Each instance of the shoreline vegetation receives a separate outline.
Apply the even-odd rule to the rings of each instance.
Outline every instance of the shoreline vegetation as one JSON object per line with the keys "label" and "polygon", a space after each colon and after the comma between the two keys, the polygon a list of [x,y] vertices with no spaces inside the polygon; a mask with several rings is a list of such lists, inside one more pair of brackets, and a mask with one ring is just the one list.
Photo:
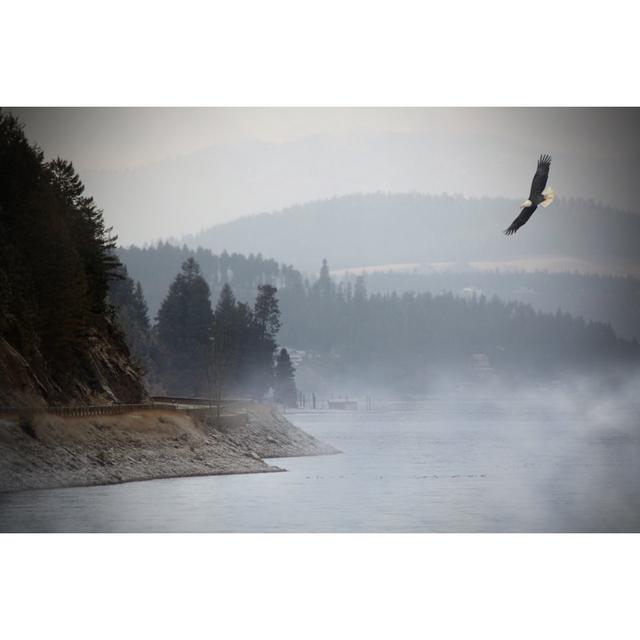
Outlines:
{"label": "shoreline vegetation", "polygon": [[137,481],[195,476],[278,472],[287,470],[265,462],[265,458],[326,455],[340,453],[337,449],[320,441],[293,425],[274,406],[251,404],[244,407],[249,418],[244,425],[222,419],[218,422],[172,411],[134,412],[122,415],[85,417],[65,417],[44,413],[37,415],[27,424],[14,420],[0,420],[0,457],[4,460],[0,470],[0,492],[116,484]]}

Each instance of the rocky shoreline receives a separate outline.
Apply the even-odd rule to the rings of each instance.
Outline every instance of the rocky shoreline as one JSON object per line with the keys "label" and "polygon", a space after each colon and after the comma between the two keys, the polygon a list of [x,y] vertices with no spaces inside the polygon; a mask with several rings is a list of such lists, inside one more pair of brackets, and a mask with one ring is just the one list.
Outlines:
{"label": "rocky shoreline", "polygon": [[0,420],[0,492],[76,486],[88,486],[173,477],[285,471],[265,462],[266,458],[336,454],[338,450],[321,442],[293,425],[276,408],[252,404],[241,408],[249,415],[245,425],[223,419],[217,422],[170,411],[136,412],[118,416],[68,417],[40,414],[27,422]]}

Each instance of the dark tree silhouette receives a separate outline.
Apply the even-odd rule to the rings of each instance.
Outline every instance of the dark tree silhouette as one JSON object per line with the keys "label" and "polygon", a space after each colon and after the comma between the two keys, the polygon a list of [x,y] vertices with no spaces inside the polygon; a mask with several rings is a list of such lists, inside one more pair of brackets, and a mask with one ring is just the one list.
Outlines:
{"label": "dark tree silhouette", "polygon": [[288,353],[286,349],[282,348],[279,353],[275,369],[274,394],[274,399],[278,402],[294,409],[297,405],[297,391],[295,383],[295,369],[292,364]]}
{"label": "dark tree silhouette", "polygon": [[157,334],[160,361],[158,368],[167,389],[170,393],[199,395],[208,393],[207,372],[210,366],[213,313],[211,308],[209,288],[202,276],[198,265],[194,259],[190,257],[182,266],[182,270],[176,277],[158,313]]}
{"label": "dark tree silhouette", "polygon": [[110,278],[117,277],[120,263],[114,253],[117,237],[112,234],[112,229],[105,226],[102,211],[96,207],[93,198],[84,196],[84,187],[71,162],[58,158],[44,165],[50,176],[50,180],[71,223],[71,229],[79,249],[79,256],[88,280],[88,293],[91,309],[95,313],[103,313]]}
{"label": "dark tree silhouette", "polygon": [[[106,300],[110,282],[117,276],[119,262],[114,253],[115,238],[104,224],[103,215],[91,198],[84,195],[84,186],[71,163],[60,159],[45,163],[42,151],[27,141],[21,124],[10,114],[0,110],[0,336],[30,366],[29,373],[37,389],[50,403],[63,402],[71,398],[85,397],[93,391],[105,393],[101,380],[107,373],[98,373],[100,358],[108,357],[106,345],[126,361],[128,354],[121,336],[115,331],[108,312]],[[138,380],[130,377],[130,390],[123,389],[120,397],[139,398],[143,392]],[[102,356],[94,357],[93,346],[102,343]],[[112,397],[115,392],[111,388],[107,393]]]}
{"label": "dark tree silhouette", "polygon": [[126,267],[122,266],[119,272],[119,277],[111,281],[108,296],[108,301],[112,308],[115,321],[123,332],[132,357],[139,369],[146,377],[147,386],[152,387],[156,386],[154,375],[155,371],[153,359],[155,346],[153,341],[147,307],[141,284],[132,280],[128,275]]}
{"label": "dark tree silhouette", "polygon": [[252,350],[251,364],[252,368],[250,380],[250,393],[255,398],[261,398],[267,393],[272,384],[274,353],[277,346],[276,336],[281,326],[279,305],[276,297],[277,289],[270,285],[259,285],[253,312],[255,330],[255,340]]}
{"label": "dark tree silhouette", "polygon": [[227,283],[222,290],[215,309],[213,325],[212,380],[215,397],[219,402],[225,393],[237,389],[239,385],[239,366],[246,329],[240,322],[238,306],[231,288]]}

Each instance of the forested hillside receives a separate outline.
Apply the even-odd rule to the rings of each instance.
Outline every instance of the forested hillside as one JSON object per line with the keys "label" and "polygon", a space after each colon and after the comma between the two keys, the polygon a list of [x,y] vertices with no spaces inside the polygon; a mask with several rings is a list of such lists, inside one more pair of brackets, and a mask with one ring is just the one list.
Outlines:
{"label": "forested hillside", "polygon": [[372,383],[400,390],[424,391],[429,381],[450,373],[470,373],[479,354],[491,370],[508,380],[555,376],[576,373],[590,375],[596,372],[628,371],[640,363],[640,345],[618,338],[609,325],[591,322],[562,313],[546,314],[537,312],[529,305],[481,296],[461,297],[450,294],[412,293],[368,294],[364,278],[358,277],[354,284],[334,283],[325,262],[318,278],[311,286],[300,287],[297,293],[282,291],[283,326],[280,337],[285,345],[321,355],[323,375],[329,379],[368,380]]}
{"label": "forested hillside", "polygon": [[116,276],[119,263],[113,252],[116,240],[104,223],[102,213],[91,198],[85,195],[83,186],[71,163],[61,159],[45,162],[42,151],[29,144],[18,121],[9,114],[0,113],[0,404],[65,403],[91,401],[110,402],[115,401],[136,402],[146,395],[121,333],[112,320],[106,298],[110,280]]}
{"label": "forested hillside", "polygon": [[[399,295],[408,292],[440,294],[447,291],[461,297],[482,296],[489,298],[496,296],[506,301],[514,301],[528,304],[538,311],[553,313],[559,310],[584,319],[609,323],[620,336],[629,339],[640,339],[640,279],[627,276],[612,276],[566,272],[467,269],[463,271],[449,271],[422,273],[383,272],[366,273],[366,281],[369,292],[387,294],[396,291]],[[344,281],[354,283],[358,272],[344,276]]]}
{"label": "forested hillside", "polygon": [[279,286],[286,286],[291,277],[298,277],[297,272],[290,267],[283,265],[272,259],[263,258],[261,253],[253,255],[230,254],[223,251],[219,256],[206,249],[191,250],[186,246],[178,247],[169,243],[158,243],[157,245],[141,248],[133,246],[128,248],[118,247],[117,252],[118,257],[126,266],[131,277],[142,284],[150,315],[153,319],[157,313],[170,285],[184,262],[192,257],[198,264],[201,272],[211,291],[212,299],[216,300],[225,284],[232,286],[235,295],[240,301],[249,302],[255,297],[256,287],[260,284],[271,284]]}
{"label": "forested hillside", "polygon": [[[365,281],[369,293],[390,294],[395,291],[399,294],[410,292],[439,294],[448,291],[457,296],[468,297],[474,295],[490,298],[495,295],[505,301],[515,301],[531,305],[535,310],[552,313],[559,310],[577,317],[611,324],[615,331],[623,337],[640,339],[640,280],[636,278],[592,275],[573,273],[530,272],[509,270],[489,271],[469,269],[434,271],[427,273],[378,272],[366,274]],[[285,327],[289,327],[287,305],[291,290],[300,291],[305,285],[306,278],[296,269],[260,255],[223,254],[217,255],[206,249],[191,250],[186,247],[176,247],[166,242],[146,248],[118,248],[118,255],[133,278],[142,284],[151,320],[155,316],[170,284],[184,261],[191,257],[195,258],[210,289],[213,301],[217,299],[225,283],[229,283],[240,302],[252,302],[258,284],[271,284],[278,287],[284,302]],[[354,284],[359,272],[355,271],[333,278],[338,282]],[[312,281],[317,278],[318,262],[308,280]]]}
{"label": "forested hillside", "polygon": [[[477,361],[483,361],[485,370],[506,380],[549,379],[566,374],[625,374],[640,365],[640,346],[617,337],[611,326],[574,317],[564,312],[540,313],[527,304],[506,301],[472,292],[457,297],[450,293],[368,293],[365,277],[335,282],[325,260],[318,276],[310,282],[290,266],[283,269],[274,263],[268,277],[282,286],[276,291],[270,283],[257,286],[259,292],[266,287],[275,297],[274,303],[281,314],[267,349],[272,366],[276,343],[295,350],[302,359],[300,368],[302,388],[340,388],[341,383],[373,386],[399,392],[424,393],[433,380],[449,375],[467,377],[475,375]],[[202,357],[212,339],[214,352],[210,352],[209,365],[217,363],[229,388],[258,397],[273,386],[272,373],[260,374],[261,387],[252,387],[251,378],[262,367],[255,358],[261,350],[254,338],[262,333],[255,321],[260,317],[259,293],[254,307],[236,297],[230,282],[247,287],[266,274],[257,259],[252,259],[256,271],[246,270],[241,278],[228,269],[222,279],[217,271],[215,283],[225,283],[209,305],[209,290],[196,262],[189,258],[169,289],[162,304],[154,335],[164,346],[166,355],[161,358],[159,368],[183,358],[184,364],[167,369],[159,376],[173,388],[192,380],[195,387],[206,388],[207,362]],[[191,293],[178,294],[186,281],[201,282]],[[211,264],[219,264],[219,258],[202,251]],[[225,345],[224,354],[215,355],[215,345]],[[237,264],[247,266],[247,259],[236,255]],[[188,336],[199,336],[191,347]],[[210,315],[215,304],[214,320]]]}
{"label": "forested hillside", "polygon": [[561,258],[582,261],[602,271],[626,270],[635,258],[640,238],[640,216],[614,209],[592,201],[565,199],[558,188],[559,196],[550,208],[537,210],[527,228],[512,238],[503,237],[502,232],[518,214],[519,201],[502,198],[466,198],[459,196],[417,194],[358,194],[306,203],[275,212],[246,217],[208,229],[184,240],[191,247],[203,246],[217,253],[223,251],[274,256],[303,270],[314,269],[326,257],[334,269],[338,269],[387,264],[452,262],[464,265],[478,261],[498,262],[511,260]]}

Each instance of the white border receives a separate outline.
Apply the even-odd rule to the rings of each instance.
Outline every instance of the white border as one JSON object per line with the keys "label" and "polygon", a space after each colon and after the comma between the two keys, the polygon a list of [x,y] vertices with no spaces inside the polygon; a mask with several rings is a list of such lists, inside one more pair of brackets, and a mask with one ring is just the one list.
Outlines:
{"label": "white border", "polygon": [[[307,2],[289,0],[217,2],[28,1],[2,5],[0,104],[13,105],[186,105],[449,106],[638,105],[636,15],[632,3],[618,1],[569,3],[545,0],[517,4],[505,1],[463,2]],[[0,537],[2,625],[7,638],[164,638],[188,637],[250,638],[445,638],[625,638],[637,635],[635,584],[639,559],[637,536],[406,535],[294,536],[4,536]]]}
{"label": "white border", "polygon": [[184,535],[98,535],[4,536],[1,541],[3,575],[0,597],[3,604],[2,625],[8,638],[51,638],[109,640],[116,638],[266,638],[318,640],[349,638],[477,638],[535,640],[542,638],[637,638],[636,576],[640,570],[636,536],[546,535]]}
{"label": "white border", "polygon": [[555,0],[516,3],[509,0],[449,0],[437,4],[412,0],[381,1],[329,0],[310,2],[291,0],[180,1],[116,0],[89,3],[84,0],[25,0],[3,4],[0,49],[2,64],[0,103],[9,106],[151,106],[281,106],[545,106],[637,106],[637,11],[632,3],[620,0],[571,2]]}

